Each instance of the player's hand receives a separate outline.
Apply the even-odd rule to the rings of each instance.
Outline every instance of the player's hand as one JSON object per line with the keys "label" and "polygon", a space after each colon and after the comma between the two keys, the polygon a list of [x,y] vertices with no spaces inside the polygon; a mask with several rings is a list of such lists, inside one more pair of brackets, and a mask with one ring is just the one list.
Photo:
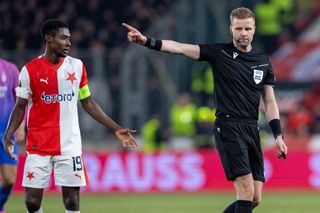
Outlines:
{"label": "player's hand", "polygon": [[147,39],[147,37],[141,34],[138,30],[131,26],[125,23],[122,23],[122,27],[123,26],[128,30],[127,37],[130,42],[134,42],[138,44],[144,45],[146,43]]}
{"label": "player's hand", "polygon": [[8,139],[5,137],[3,137],[2,142],[5,149],[8,154],[12,159],[17,160],[17,156],[13,153],[14,145],[14,141],[10,140],[12,139]]}
{"label": "player's hand", "polygon": [[281,158],[286,159],[287,154],[288,150],[287,146],[286,145],[283,140],[282,136],[278,136],[275,140],[276,140],[276,145],[278,150],[277,157],[281,159]]}
{"label": "player's hand", "polygon": [[121,128],[116,131],[115,134],[122,144],[123,148],[124,147],[134,148],[138,146],[137,142],[136,141],[132,135],[131,133],[135,133],[136,131],[137,130],[133,130],[126,128]]}

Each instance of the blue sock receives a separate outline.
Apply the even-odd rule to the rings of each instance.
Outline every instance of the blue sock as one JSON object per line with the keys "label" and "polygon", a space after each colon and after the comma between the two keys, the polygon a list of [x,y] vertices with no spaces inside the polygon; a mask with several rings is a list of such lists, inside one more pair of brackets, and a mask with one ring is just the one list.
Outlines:
{"label": "blue sock", "polygon": [[4,205],[5,203],[8,199],[11,193],[13,186],[11,185],[9,186],[5,186],[7,187],[0,186],[0,211],[3,211],[4,209]]}

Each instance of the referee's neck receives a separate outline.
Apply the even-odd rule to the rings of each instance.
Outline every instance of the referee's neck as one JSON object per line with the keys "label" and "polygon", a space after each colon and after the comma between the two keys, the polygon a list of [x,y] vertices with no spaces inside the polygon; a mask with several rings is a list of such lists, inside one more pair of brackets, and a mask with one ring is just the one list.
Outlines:
{"label": "referee's neck", "polygon": [[252,45],[250,44],[246,46],[244,46],[237,44],[237,42],[233,40],[233,44],[235,48],[242,52],[248,53],[249,52],[252,50]]}

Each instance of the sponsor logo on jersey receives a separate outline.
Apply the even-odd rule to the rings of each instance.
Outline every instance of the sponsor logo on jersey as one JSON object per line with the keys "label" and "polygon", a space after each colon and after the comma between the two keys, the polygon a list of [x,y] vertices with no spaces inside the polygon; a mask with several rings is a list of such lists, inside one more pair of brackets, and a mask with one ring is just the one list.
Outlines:
{"label": "sponsor logo on jersey", "polygon": [[239,54],[237,52],[233,52],[233,59],[237,59],[236,58]]}
{"label": "sponsor logo on jersey", "polygon": [[73,174],[80,179],[82,179],[82,176],[81,175],[76,173],[77,174]]}
{"label": "sponsor logo on jersey", "polygon": [[71,92],[73,93],[65,94],[54,94],[46,95],[44,91],[41,95],[41,99],[47,104],[59,102],[69,101],[73,101],[72,100],[75,95],[73,91]]}
{"label": "sponsor logo on jersey", "polygon": [[238,56],[240,55],[236,52],[233,52],[231,57],[231,55],[230,55],[222,49],[221,50],[224,54],[230,58],[236,59],[237,57]]}
{"label": "sponsor logo on jersey", "polygon": [[48,76],[46,79],[40,78],[40,82],[42,82],[48,84]]}
{"label": "sponsor logo on jersey", "polygon": [[258,84],[262,81],[263,77],[263,71],[261,70],[254,69],[253,72],[254,70],[253,75],[253,79],[256,84]]}

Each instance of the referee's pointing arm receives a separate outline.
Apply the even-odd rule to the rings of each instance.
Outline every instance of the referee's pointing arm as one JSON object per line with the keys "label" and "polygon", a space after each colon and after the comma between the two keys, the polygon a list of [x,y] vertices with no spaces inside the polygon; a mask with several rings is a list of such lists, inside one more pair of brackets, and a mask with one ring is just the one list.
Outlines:
{"label": "referee's pointing arm", "polygon": [[122,23],[122,27],[123,26],[128,30],[127,37],[130,42],[133,42],[142,45],[147,46],[148,48],[168,53],[181,55],[185,56],[194,60],[198,60],[200,56],[200,49],[199,45],[188,44],[184,43],[180,43],[175,41],[169,40],[159,40],[152,38],[147,37],[145,36],[139,31],[133,27],[125,23]]}

